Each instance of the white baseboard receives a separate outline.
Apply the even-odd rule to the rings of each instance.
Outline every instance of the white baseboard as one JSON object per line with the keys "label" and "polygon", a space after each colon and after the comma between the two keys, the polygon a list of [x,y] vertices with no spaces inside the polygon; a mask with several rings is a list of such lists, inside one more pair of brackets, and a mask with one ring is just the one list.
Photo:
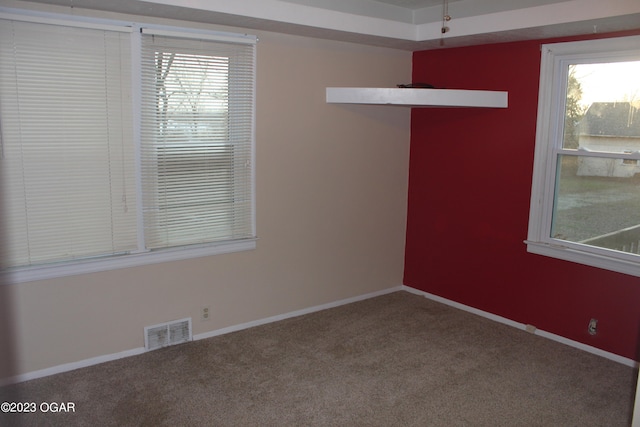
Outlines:
{"label": "white baseboard", "polygon": [[[245,329],[307,314],[352,303],[399,291],[406,291],[413,294],[420,295],[437,302],[478,315],[485,318],[523,330],[528,331],[540,336],[611,360],[632,367],[638,367],[638,362],[597,348],[544,331],[537,329],[527,325],[444,298],[403,285],[379,291],[286,313],[199,334],[193,336],[194,341],[213,337]],[[0,386],[22,382],[78,369],[141,354],[146,352],[145,347],[140,347],[113,354],[105,355],[34,371],[4,379],[0,379]]]}
{"label": "white baseboard", "polygon": [[59,365],[52,367],[26,373],[4,379],[0,379],[0,387],[57,374],[95,365],[124,358],[141,354],[146,351],[144,347],[141,347],[112,354],[99,356],[75,362]]}
{"label": "white baseboard", "polygon": [[[395,287],[386,289],[320,305],[249,322],[199,334],[193,335],[193,340],[199,340],[234,332],[249,328],[303,315],[356,302],[391,293],[403,290],[402,286]],[[61,373],[120,359],[141,354],[148,351],[143,347],[112,354],[99,356],[75,362],[64,364],[3,379],[0,379],[0,387],[7,385],[26,381]]]}
{"label": "white baseboard", "polygon": [[432,294],[403,285],[401,290],[420,295],[437,302],[478,315],[485,318],[514,327],[569,346],[597,355],[630,367],[636,368],[639,364],[634,360],[591,346],[542,330],[538,329],[534,326],[521,323],[484,311]]}
{"label": "white baseboard", "polygon": [[402,285],[397,287],[389,288],[383,290],[333,302],[312,307],[266,318],[240,324],[225,328],[198,334],[193,336],[194,340],[204,339],[216,336],[238,331],[249,328],[303,315],[360,301],[403,290]]}

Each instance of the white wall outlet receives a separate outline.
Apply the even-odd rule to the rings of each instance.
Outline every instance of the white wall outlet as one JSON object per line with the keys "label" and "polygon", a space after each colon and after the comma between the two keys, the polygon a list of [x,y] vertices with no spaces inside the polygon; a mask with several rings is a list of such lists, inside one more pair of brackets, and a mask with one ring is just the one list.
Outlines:
{"label": "white wall outlet", "polygon": [[594,318],[592,318],[589,323],[588,328],[588,333],[591,335],[596,335],[597,331],[597,326],[598,320]]}
{"label": "white wall outlet", "polygon": [[209,306],[203,306],[201,309],[201,316],[200,316],[202,321],[206,321],[210,320],[211,315],[211,311]]}

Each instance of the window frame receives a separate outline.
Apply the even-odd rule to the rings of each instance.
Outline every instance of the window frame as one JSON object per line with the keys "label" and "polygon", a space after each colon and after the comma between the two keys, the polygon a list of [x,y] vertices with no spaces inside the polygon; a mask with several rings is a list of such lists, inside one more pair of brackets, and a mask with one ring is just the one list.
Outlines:
{"label": "window frame", "polygon": [[184,246],[178,246],[154,250],[142,248],[140,242],[144,242],[141,205],[142,201],[141,174],[140,168],[141,162],[141,107],[142,103],[141,90],[141,28],[153,29],[168,35],[197,39],[207,39],[222,42],[249,44],[257,44],[258,39],[255,35],[242,34],[178,27],[83,17],[24,11],[15,9],[0,7],[0,18],[75,27],[123,30],[131,33],[132,80],[131,89],[132,114],[134,123],[133,128],[137,185],[138,237],[139,246],[137,251],[124,254],[110,255],[29,266],[9,268],[0,272],[0,284],[11,284],[69,276],[195,258],[256,249],[255,180],[255,142],[256,48],[253,49],[253,68],[252,72],[253,86],[251,114],[250,183],[250,210],[252,237],[233,240],[227,240]]}
{"label": "window frame", "polygon": [[[541,46],[541,61],[536,134],[528,232],[526,243],[528,252],[640,277],[640,256],[554,238],[550,234],[555,193],[558,155],[569,152],[576,156],[576,150],[562,148],[568,69],[569,64],[601,62],[613,62],[631,59],[640,60],[640,36],[621,37],[561,43],[545,44]],[[616,158],[635,160],[640,159],[640,153],[626,154],[620,153]],[[606,153],[593,152],[585,155],[596,157],[612,157]]]}

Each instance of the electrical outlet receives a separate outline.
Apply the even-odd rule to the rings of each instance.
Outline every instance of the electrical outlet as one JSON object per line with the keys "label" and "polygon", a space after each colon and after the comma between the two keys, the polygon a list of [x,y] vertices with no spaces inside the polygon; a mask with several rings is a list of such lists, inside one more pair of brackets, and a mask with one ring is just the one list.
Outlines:
{"label": "electrical outlet", "polygon": [[202,321],[206,321],[210,320],[211,312],[210,307],[208,306],[203,306],[201,309],[201,319]]}
{"label": "electrical outlet", "polygon": [[596,335],[597,331],[597,326],[598,320],[594,318],[592,318],[589,323],[588,328],[588,333],[591,335]]}

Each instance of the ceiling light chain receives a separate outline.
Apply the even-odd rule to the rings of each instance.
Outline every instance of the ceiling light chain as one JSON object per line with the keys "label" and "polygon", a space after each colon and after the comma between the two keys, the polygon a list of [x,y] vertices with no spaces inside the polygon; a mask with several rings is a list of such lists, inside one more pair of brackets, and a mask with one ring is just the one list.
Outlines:
{"label": "ceiling light chain", "polygon": [[448,12],[448,0],[443,0],[443,7],[442,24],[441,33],[444,34],[449,31],[449,27],[447,26],[447,22],[451,21],[451,17]]}

